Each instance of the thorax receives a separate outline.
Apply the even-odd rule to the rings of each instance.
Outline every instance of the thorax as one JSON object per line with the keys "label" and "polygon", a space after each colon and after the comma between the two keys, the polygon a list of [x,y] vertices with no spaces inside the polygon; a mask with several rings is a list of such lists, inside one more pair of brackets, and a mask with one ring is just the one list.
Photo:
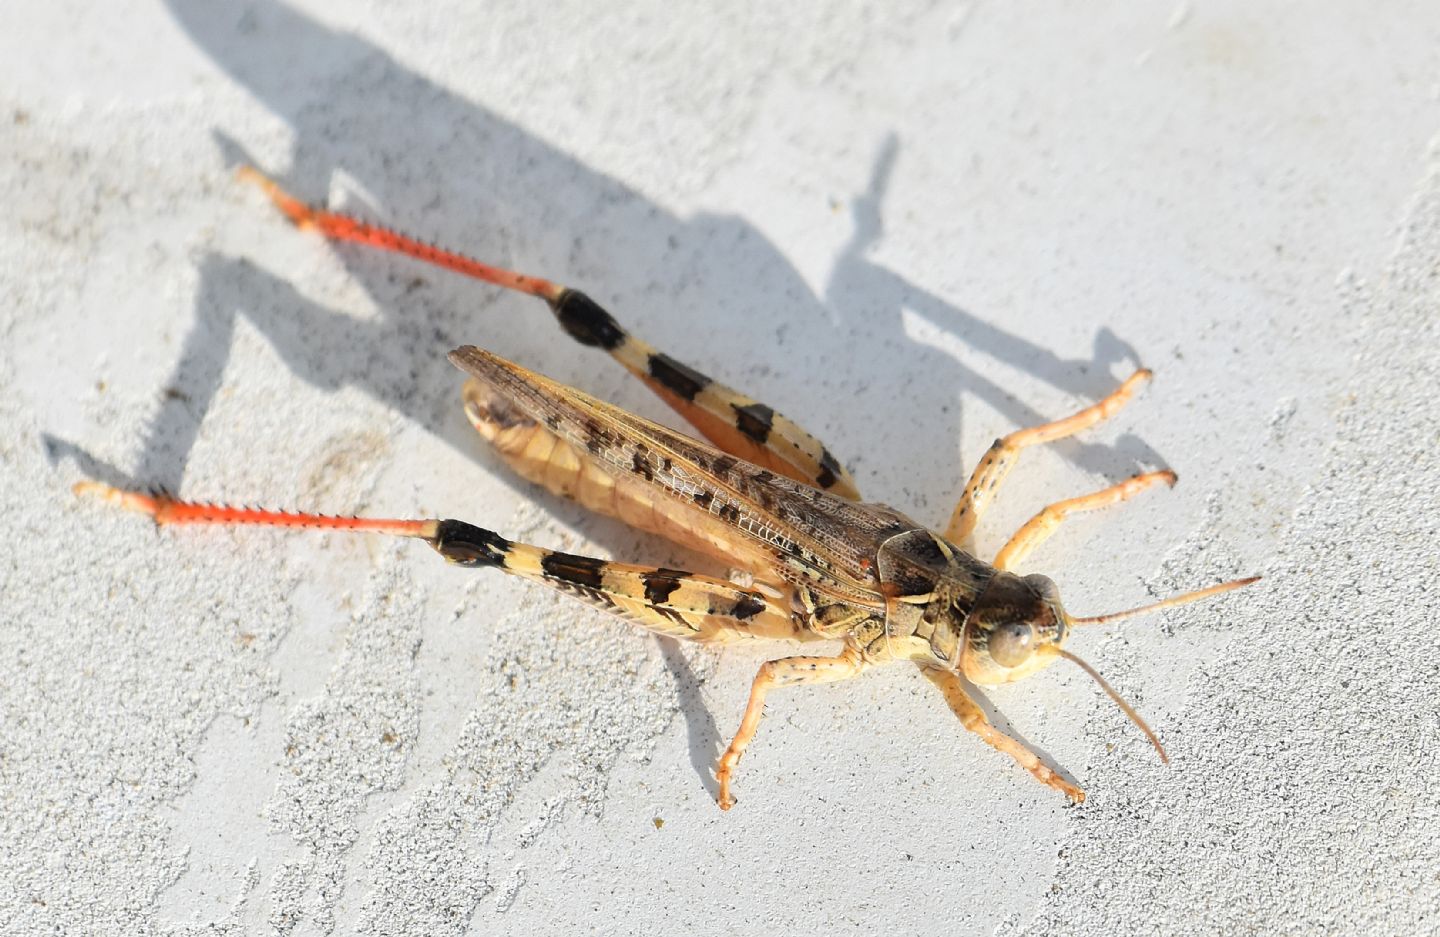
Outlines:
{"label": "thorax", "polygon": [[892,656],[928,659],[935,664],[956,668],[960,662],[966,621],[978,597],[997,573],[996,569],[926,529],[918,528],[894,535],[882,544],[877,555],[877,571],[885,601],[885,644]]}

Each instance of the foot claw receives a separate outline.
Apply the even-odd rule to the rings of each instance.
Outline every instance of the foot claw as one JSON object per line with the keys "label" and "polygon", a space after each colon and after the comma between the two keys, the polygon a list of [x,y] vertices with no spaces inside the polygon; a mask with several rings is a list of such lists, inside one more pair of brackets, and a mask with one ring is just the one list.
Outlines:
{"label": "foot claw", "polygon": [[727,811],[733,807],[736,801],[730,790],[732,764],[727,764],[725,758],[722,757],[721,763],[717,766],[716,777],[718,783],[717,804],[722,811]]}

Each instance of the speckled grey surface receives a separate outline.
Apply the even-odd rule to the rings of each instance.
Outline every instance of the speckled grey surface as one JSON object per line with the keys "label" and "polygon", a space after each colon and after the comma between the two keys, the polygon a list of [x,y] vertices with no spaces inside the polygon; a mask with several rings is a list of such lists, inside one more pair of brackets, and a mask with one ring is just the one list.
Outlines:
{"label": "speckled grey surface", "polygon": [[[0,929],[7,933],[810,933],[822,928],[945,934],[1440,933],[1437,596],[1440,164],[1427,144],[1440,121],[1440,9],[1429,3],[1298,5],[818,4],[676,14],[666,3],[500,5],[169,2],[15,4],[0,40],[0,518]],[[763,649],[722,654],[665,643],[523,584],[447,568],[421,547],[323,535],[154,528],[69,496],[79,477],[167,485],[193,497],[381,514],[457,515],[543,545],[664,563],[674,551],[516,482],[465,426],[445,349],[477,343],[646,414],[665,412],[607,359],[567,342],[539,306],[393,258],[326,245],[288,227],[230,174],[238,160],[256,161],[298,191],[478,255],[583,286],[654,343],[797,416],[842,454],[868,496],[938,522],[991,437],[1093,400],[1138,361],[1159,377],[1112,426],[1024,458],[982,539],[990,549],[1040,505],[1147,466],[1174,466],[1182,484],[1105,516],[1074,520],[1033,558],[1082,614],[1252,571],[1267,579],[1244,595],[1079,637],[1075,643],[1154,723],[1174,758],[1167,769],[1082,674],[1058,669],[990,696],[1011,725],[1087,786],[1091,799],[1075,809],[961,732],[930,687],[906,669],[778,697],[739,775],[737,809],[715,810],[710,765],[734,726]]]}

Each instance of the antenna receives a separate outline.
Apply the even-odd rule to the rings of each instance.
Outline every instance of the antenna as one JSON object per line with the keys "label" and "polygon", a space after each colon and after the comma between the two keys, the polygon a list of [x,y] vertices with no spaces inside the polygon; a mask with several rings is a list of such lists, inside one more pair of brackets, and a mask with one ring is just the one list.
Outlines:
{"label": "antenna", "polygon": [[1122,611],[1089,617],[1069,617],[1068,624],[1074,625],[1103,624],[1168,608],[1189,603],[1251,584],[1260,580],[1260,575],[1218,584],[1207,588],[1171,597],[1155,603]]}
{"label": "antenna", "polygon": [[1090,675],[1135,724],[1141,729],[1155,748],[1163,764],[1168,764],[1169,759],[1163,747],[1154,733],[1146,723],[1130,705],[1108,683],[1091,665],[1076,655],[1059,647],[1053,647],[1054,652],[1077,665]]}

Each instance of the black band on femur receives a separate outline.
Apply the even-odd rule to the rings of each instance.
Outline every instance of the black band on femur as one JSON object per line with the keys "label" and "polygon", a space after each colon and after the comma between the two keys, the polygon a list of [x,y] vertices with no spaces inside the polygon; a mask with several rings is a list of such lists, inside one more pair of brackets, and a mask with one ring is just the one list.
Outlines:
{"label": "black band on femur", "polygon": [[458,520],[448,519],[438,523],[433,544],[434,548],[448,560],[458,565],[471,567],[490,566],[502,566],[512,543],[494,532]]}
{"label": "black band on femur", "polygon": [[566,289],[551,305],[562,326],[571,337],[585,345],[610,350],[614,349],[625,340],[626,334],[612,316],[598,304],[583,293],[576,290]]}

